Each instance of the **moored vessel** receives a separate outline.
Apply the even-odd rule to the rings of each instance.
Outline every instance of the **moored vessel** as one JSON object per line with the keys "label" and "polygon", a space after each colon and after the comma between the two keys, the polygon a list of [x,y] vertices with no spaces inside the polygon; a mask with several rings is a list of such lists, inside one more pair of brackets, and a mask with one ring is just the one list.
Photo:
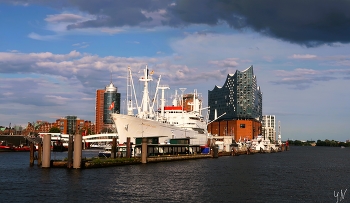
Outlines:
{"label": "moored vessel", "polygon": [[[141,105],[138,106],[134,87],[130,68],[128,69],[127,94],[127,105],[128,111],[127,115],[121,114],[115,112],[111,114],[112,119],[114,122],[121,142],[125,141],[127,137],[135,138],[136,137],[159,137],[159,143],[167,143],[170,139],[179,138],[190,138],[191,144],[205,145],[209,137],[206,129],[207,125],[202,115],[202,103],[196,90],[193,93],[185,95],[191,98],[187,105],[191,106],[190,110],[184,110],[184,89],[179,89],[182,91],[182,95],[177,95],[176,91],[171,105],[165,105],[164,91],[171,88],[165,85],[159,85],[161,76],[159,76],[156,89],[154,99],[150,100],[149,89],[148,91],[149,82],[153,80],[153,71],[149,72],[147,65],[139,80],[144,83],[143,95]],[[158,90],[161,90],[160,106],[155,111],[154,107],[157,102],[157,96]],[[135,99],[137,112],[134,116],[133,109],[133,99]]]}
{"label": "moored vessel", "polygon": [[[14,148],[13,146],[12,151],[19,152],[29,152],[30,150],[30,146],[24,145],[20,145],[15,147]],[[34,150],[36,150],[35,147]]]}
{"label": "moored vessel", "polygon": [[103,157],[107,158],[111,157],[111,154],[112,148],[110,144],[107,144],[104,149],[103,151],[99,151],[98,157],[99,155],[99,157]]}
{"label": "moored vessel", "polygon": [[12,148],[12,146],[7,145],[6,141],[0,141],[0,152],[8,152],[13,151]]}

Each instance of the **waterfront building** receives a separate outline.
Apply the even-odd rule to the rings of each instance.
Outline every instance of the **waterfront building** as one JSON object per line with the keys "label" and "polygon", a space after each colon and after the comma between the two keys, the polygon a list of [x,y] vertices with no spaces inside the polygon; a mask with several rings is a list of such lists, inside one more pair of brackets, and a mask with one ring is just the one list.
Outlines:
{"label": "waterfront building", "polygon": [[94,124],[91,123],[91,121],[82,120],[76,116],[65,116],[67,117],[56,119],[56,121],[52,123],[51,123],[47,121],[43,121],[39,120],[35,122],[31,123],[32,122],[28,122],[27,127],[21,131],[22,136],[23,135],[34,135],[38,133],[47,133],[49,132],[51,128],[55,127],[59,128],[61,133],[66,134],[70,134],[81,133],[85,135],[87,132],[94,133],[93,128],[94,130]]}
{"label": "waterfront building", "polygon": [[0,135],[21,135],[23,130],[22,126],[18,126],[16,125],[13,127],[9,126],[9,127],[0,126]]}
{"label": "waterfront building", "polygon": [[95,114],[95,132],[100,133],[102,131],[103,127],[103,118],[104,100],[104,94],[105,90],[103,89],[99,89],[97,90],[96,91],[96,97]]}
{"label": "waterfront building", "polygon": [[217,136],[223,138],[228,136],[237,141],[242,140],[240,141],[247,140],[251,140],[261,134],[261,124],[259,121],[252,119],[227,119],[223,120],[218,120],[213,122],[208,125],[208,132],[215,136]]}
{"label": "waterfront building", "polygon": [[264,115],[262,119],[262,132],[266,139],[270,139],[272,141],[276,141],[276,120],[275,115]]}
{"label": "waterfront building", "polygon": [[[183,105],[184,111],[190,112],[193,111],[199,111],[197,110],[202,109],[202,100],[199,98],[198,97],[198,101],[194,100],[194,93],[190,93],[188,94],[184,94],[182,99],[183,101]],[[199,106],[198,108],[200,109],[194,109],[194,102],[198,102],[199,102]],[[197,94],[196,90],[195,89],[195,94]]]}
{"label": "waterfront building", "polygon": [[120,113],[120,93],[118,93],[118,88],[114,86],[112,82],[106,87],[106,89],[104,94],[103,115],[103,123],[106,125],[113,124],[113,121],[109,115],[112,113],[117,112],[115,113]]}
{"label": "waterfront building", "polygon": [[57,126],[63,134],[71,134],[82,133],[82,132],[85,126],[86,129],[85,122],[85,121],[77,117],[77,116],[70,115],[63,118],[57,119],[56,122]]}
{"label": "waterfront building", "polygon": [[209,120],[214,120],[219,116],[225,113],[227,113],[220,118],[223,119],[253,119],[261,121],[262,117],[262,93],[260,89],[257,85],[257,81],[256,77],[253,73],[253,65],[243,71],[236,70],[236,74],[228,74],[223,87],[215,86],[213,90],[208,90],[208,104],[210,108]]}
{"label": "waterfront building", "polygon": [[83,136],[93,134],[95,134],[95,125],[90,121],[84,121],[83,128],[82,136],[83,134]]}
{"label": "waterfront building", "polygon": [[114,86],[112,82],[107,86],[106,85],[104,96],[104,103],[103,120],[104,126],[108,128],[111,128],[113,125],[114,124],[112,118],[111,120],[110,114],[116,112],[116,113],[120,113],[120,93],[117,92],[117,87]]}
{"label": "waterfront building", "polygon": [[37,120],[38,121],[31,123],[32,122],[28,122],[27,127],[24,129],[23,129],[21,134],[24,135],[35,135],[35,133],[44,132],[49,132],[49,130],[53,127],[58,127],[57,123],[51,123],[47,121]]}
{"label": "waterfront building", "polygon": [[117,87],[114,86],[112,82],[110,82],[110,84],[104,89],[100,89],[96,91],[96,105],[95,110],[96,110],[95,114],[96,124],[95,131],[96,133],[100,133],[106,130],[110,130],[113,129],[114,124],[112,120],[109,115],[111,114],[109,113],[115,112],[120,113],[120,93],[117,92]]}
{"label": "waterfront building", "polygon": [[259,86],[257,84],[257,79],[253,72],[253,66],[251,66],[243,71],[236,70],[235,74],[228,74],[225,82],[223,86],[215,86],[213,90],[208,90],[208,104],[210,108],[209,120],[213,122],[208,125],[208,132],[220,136],[226,136],[230,135],[234,137],[235,140],[244,139],[252,139],[261,133],[262,109],[262,93]]}

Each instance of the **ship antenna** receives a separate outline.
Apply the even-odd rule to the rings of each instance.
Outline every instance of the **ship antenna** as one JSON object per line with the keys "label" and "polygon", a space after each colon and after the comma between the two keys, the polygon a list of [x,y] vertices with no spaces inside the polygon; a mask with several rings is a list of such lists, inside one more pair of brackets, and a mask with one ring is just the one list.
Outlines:
{"label": "ship antenna", "polygon": [[110,83],[112,83],[112,70],[109,72],[111,72],[110,75]]}

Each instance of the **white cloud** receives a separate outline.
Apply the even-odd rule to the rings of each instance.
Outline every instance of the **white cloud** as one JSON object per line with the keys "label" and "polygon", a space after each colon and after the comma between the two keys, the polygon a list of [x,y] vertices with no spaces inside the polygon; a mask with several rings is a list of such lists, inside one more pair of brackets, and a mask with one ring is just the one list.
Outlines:
{"label": "white cloud", "polygon": [[238,63],[239,59],[237,58],[228,58],[223,60],[217,61],[209,61],[209,63],[215,65],[215,66],[224,67],[236,67],[240,64]]}
{"label": "white cloud", "polygon": [[298,59],[314,59],[318,57],[316,55],[306,54],[303,55],[299,54],[294,54],[289,58]]}
{"label": "white cloud", "polygon": [[33,33],[28,34],[28,37],[32,39],[43,41],[48,41],[55,40],[59,39],[59,36],[55,35],[42,35],[35,33],[31,32]]}
{"label": "white cloud", "polygon": [[167,19],[168,18],[164,17],[167,13],[166,14],[166,10],[162,9],[158,10],[153,12],[141,11],[142,14],[146,16],[146,17],[150,19],[150,21],[141,23],[140,25],[141,27],[145,26],[150,27],[158,26],[162,26],[162,21],[166,21]]}
{"label": "white cloud", "polygon": [[63,14],[49,15],[44,20],[50,23],[56,23],[65,22],[69,22],[69,23],[82,21],[86,18],[84,17],[79,15],[67,13],[61,13]]}

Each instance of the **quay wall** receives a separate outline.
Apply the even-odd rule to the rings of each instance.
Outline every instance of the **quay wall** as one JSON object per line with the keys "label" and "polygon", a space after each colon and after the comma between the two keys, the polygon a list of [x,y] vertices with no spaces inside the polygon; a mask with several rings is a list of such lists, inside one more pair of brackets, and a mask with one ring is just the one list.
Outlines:
{"label": "quay wall", "polygon": [[156,162],[172,161],[183,160],[195,159],[208,158],[212,158],[212,155],[186,155],[184,156],[166,156],[152,157],[148,157],[147,159],[147,163]]}
{"label": "quay wall", "polygon": [[[119,166],[137,164],[142,164],[141,159],[137,158],[123,159],[114,159],[109,158],[105,159],[99,159],[99,161],[82,161],[82,168],[97,168],[115,166]],[[187,155],[183,156],[181,155],[179,156],[170,156],[148,157],[147,159],[147,163],[165,162],[170,161],[190,160],[191,159],[212,158],[212,155]],[[52,160],[51,163],[51,167],[58,168],[67,168],[67,161]]]}

